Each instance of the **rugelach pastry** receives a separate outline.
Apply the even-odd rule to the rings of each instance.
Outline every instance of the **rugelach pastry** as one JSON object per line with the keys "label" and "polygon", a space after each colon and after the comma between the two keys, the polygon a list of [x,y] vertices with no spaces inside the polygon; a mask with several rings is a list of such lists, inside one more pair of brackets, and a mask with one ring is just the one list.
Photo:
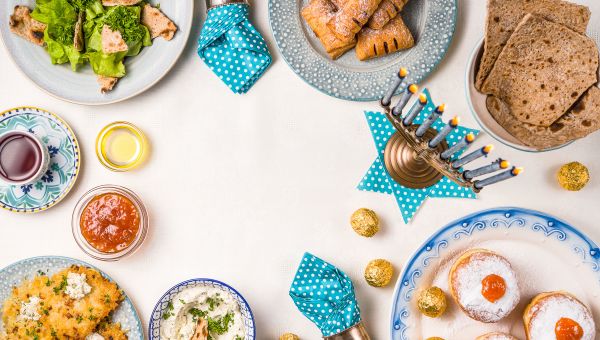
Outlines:
{"label": "rugelach pastry", "polygon": [[449,273],[449,286],[451,294],[455,301],[468,316],[475,320],[487,323],[494,323],[500,321],[511,313],[517,305],[520,299],[520,292],[516,275],[508,261],[503,257],[491,251],[483,249],[473,249],[466,252],[455,261]]}
{"label": "rugelach pastry", "polygon": [[399,14],[380,30],[376,30],[366,27],[362,29],[358,35],[358,39],[356,47],[356,54],[359,60],[365,60],[383,56],[393,53],[397,51],[413,47],[415,42],[412,34]]}
{"label": "rugelach pastry", "polygon": [[331,31],[327,25],[327,23],[335,14],[337,9],[336,5],[329,0],[311,0],[308,6],[304,7],[301,13],[309,26],[320,40],[327,53],[334,60],[338,58],[356,45],[356,40],[354,36],[345,41],[341,40]]}

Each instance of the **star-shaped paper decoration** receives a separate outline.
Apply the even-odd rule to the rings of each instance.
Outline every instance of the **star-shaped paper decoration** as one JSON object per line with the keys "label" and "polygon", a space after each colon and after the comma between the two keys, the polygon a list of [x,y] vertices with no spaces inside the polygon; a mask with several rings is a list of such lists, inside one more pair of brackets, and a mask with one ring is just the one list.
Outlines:
{"label": "star-shaped paper decoration", "polygon": [[[476,194],[470,189],[459,186],[444,176],[439,182],[429,187],[421,189],[414,189],[405,187],[393,180],[386,170],[383,159],[387,142],[396,131],[383,112],[364,111],[378,152],[378,156],[359,184],[357,189],[387,194],[393,194],[400,209],[405,223],[410,221],[427,197],[476,198]],[[471,133],[478,135],[480,131],[459,126],[447,136],[446,141],[450,147],[463,139],[466,134]],[[428,98],[427,104],[413,123],[418,125],[431,114],[436,106],[432,101],[429,91],[426,88],[423,92]],[[438,120],[431,126],[439,131],[445,126],[447,119],[443,118]]]}

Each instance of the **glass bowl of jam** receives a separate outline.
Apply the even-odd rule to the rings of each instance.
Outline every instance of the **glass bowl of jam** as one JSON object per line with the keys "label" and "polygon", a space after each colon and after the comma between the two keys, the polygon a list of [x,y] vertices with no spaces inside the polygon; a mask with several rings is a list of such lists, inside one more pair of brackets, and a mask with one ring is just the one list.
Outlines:
{"label": "glass bowl of jam", "polygon": [[147,212],[140,198],[128,188],[112,185],[103,185],[88,191],[79,201],[74,209],[72,221],[72,231],[76,242],[83,251],[95,259],[107,261],[116,261],[135,252],[144,241],[149,225]]}

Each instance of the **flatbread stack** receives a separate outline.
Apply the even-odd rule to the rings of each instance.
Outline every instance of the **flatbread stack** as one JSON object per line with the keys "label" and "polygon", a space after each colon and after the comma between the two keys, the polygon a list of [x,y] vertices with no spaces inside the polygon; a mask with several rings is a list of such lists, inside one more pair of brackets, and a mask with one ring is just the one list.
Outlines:
{"label": "flatbread stack", "polygon": [[595,41],[584,35],[591,15],[587,7],[560,0],[488,0],[488,7],[484,51],[475,80],[475,88],[488,95],[486,103],[489,112],[508,132],[524,144],[540,150],[555,147],[576,139],[584,137],[600,128],[600,90],[596,85],[598,81],[599,53]]}
{"label": "flatbread stack", "polygon": [[309,4],[303,8],[302,15],[309,26],[320,40],[330,58],[335,60],[351,49],[355,47],[357,58],[362,61],[387,55],[414,46],[414,37],[400,16],[400,12],[408,0],[310,0]]}

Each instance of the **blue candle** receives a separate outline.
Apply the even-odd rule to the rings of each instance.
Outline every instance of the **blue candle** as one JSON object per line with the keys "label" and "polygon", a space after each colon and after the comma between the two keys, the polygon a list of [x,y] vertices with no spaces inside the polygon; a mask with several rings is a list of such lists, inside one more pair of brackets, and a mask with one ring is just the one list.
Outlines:
{"label": "blue candle", "polygon": [[449,133],[457,127],[460,121],[459,117],[455,116],[455,117],[451,119],[445,127],[431,140],[430,139],[429,146],[431,148],[436,148],[446,137]]}
{"label": "blue candle", "polygon": [[511,169],[496,175],[492,176],[480,181],[475,181],[473,186],[477,189],[481,189],[485,187],[486,186],[497,183],[504,180],[514,177],[520,174],[523,170],[523,168],[520,168],[514,167]]}
{"label": "blue candle", "polygon": [[445,104],[441,104],[443,105],[438,106],[430,115],[418,128],[416,132],[416,136],[420,138],[422,137],[435,121],[441,117],[445,109]]}
{"label": "blue candle", "polygon": [[400,100],[392,110],[392,114],[397,117],[399,117],[402,113],[402,111],[414,93],[415,94],[418,90],[418,86],[415,84],[411,84],[403,94]]}
{"label": "blue candle", "polygon": [[385,95],[381,100],[381,104],[386,107],[390,105],[391,103],[391,99],[394,95],[396,91],[400,86],[408,74],[408,70],[405,68],[401,68],[397,74],[393,84]]}
{"label": "blue candle", "polygon": [[402,121],[403,125],[407,126],[411,125],[415,118],[420,114],[423,109],[427,104],[428,100],[426,95],[422,92],[419,96],[419,100],[418,101],[409,111]]}
{"label": "blue candle", "polygon": [[471,133],[470,133],[466,135],[464,139],[442,153],[440,156],[443,160],[449,159],[453,154],[458,152],[472,143],[475,139],[475,135]]}
{"label": "blue candle", "polygon": [[463,173],[463,177],[467,180],[470,180],[476,177],[495,172],[502,169],[506,169],[511,165],[507,160],[498,159],[490,164],[473,170],[468,170]]}
{"label": "blue candle", "polygon": [[456,169],[458,169],[466,164],[471,162],[481,157],[487,156],[493,149],[493,145],[488,145],[484,147],[471,153],[460,158],[452,163],[452,167]]}

